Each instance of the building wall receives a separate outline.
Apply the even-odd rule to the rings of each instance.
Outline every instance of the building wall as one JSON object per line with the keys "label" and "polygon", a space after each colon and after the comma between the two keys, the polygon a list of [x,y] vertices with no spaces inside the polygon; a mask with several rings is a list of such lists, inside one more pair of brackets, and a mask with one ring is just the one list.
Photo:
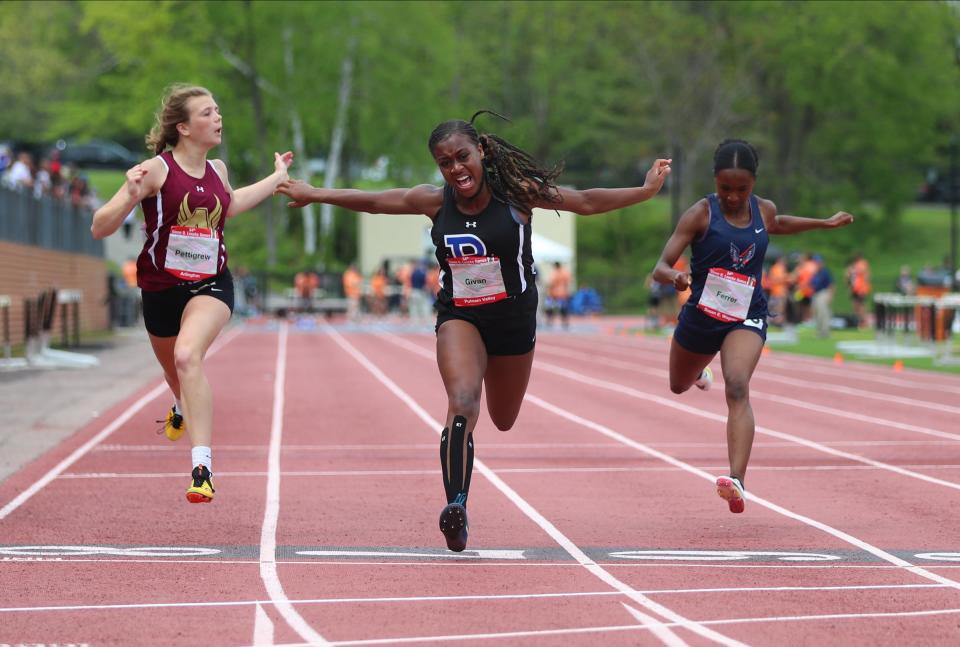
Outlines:
{"label": "building wall", "polygon": [[[102,258],[51,250],[8,242],[0,240],[0,295],[9,296],[12,302],[9,309],[11,338],[14,345],[24,342],[24,299],[37,297],[42,291],[52,288],[78,290],[82,292],[82,301],[80,307],[80,328],[82,332],[106,330],[109,326],[109,313],[106,301],[108,294],[106,263]],[[58,308],[54,318],[53,338],[56,342],[60,337],[60,313]],[[0,344],[2,340],[2,318],[0,318]]]}

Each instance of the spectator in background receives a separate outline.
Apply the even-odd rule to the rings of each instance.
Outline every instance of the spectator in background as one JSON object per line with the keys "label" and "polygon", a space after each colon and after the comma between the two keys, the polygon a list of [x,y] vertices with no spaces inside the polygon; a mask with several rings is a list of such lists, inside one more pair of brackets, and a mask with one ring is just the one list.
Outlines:
{"label": "spectator in background", "polygon": [[363,278],[353,263],[344,271],[342,278],[342,284],[344,296],[347,300],[347,316],[349,320],[353,321],[357,320],[360,310],[360,304],[363,288]]}
{"label": "spectator in background", "polygon": [[44,157],[34,175],[33,182],[33,194],[36,199],[40,199],[42,196],[51,194],[53,186],[53,177],[50,171],[50,161]]}
{"label": "spectator in background", "polygon": [[922,287],[945,288],[950,286],[950,274],[946,267],[947,263],[945,262],[943,267],[938,267],[928,264],[924,266],[917,276],[916,285]]}
{"label": "spectator in background", "polygon": [[410,288],[407,303],[409,316],[412,321],[419,323],[428,321],[431,316],[433,296],[428,292],[427,279],[427,269],[425,261],[419,260],[411,271],[409,280]]}
{"label": "spectator in background", "polygon": [[768,319],[769,324],[781,326],[785,323],[785,311],[789,290],[787,265],[785,256],[780,256],[770,266],[763,278],[763,287],[768,297],[768,308],[769,312]]}
{"label": "spectator in background", "polygon": [[906,265],[901,265],[900,272],[895,282],[895,290],[898,294],[905,295],[913,295],[916,291],[916,285],[912,276],[912,272],[910,266]]}
{"label": "spectator in background", "polygon": [[87,178],[81,174],[74,174],[71,178],[68,190],[68,194],[72,205],[77,208],[82,208],[84,207],[91,208],[92,202],[92,195]]}
{"label": "spectator in background", "polygon": [[414,264],[408,261],[401,264],[395,274],[395,281],[399,288],[398,302],[393,305],[397,310],[403,313],[409,313],[409,301],[411,290],[411,276]]}
{"label": "spectator in background", "polygon": [[33,159],[29,152],[21,151],[17,156],[16,160],[4,176],[4,183],[9,187],[15,189],[20,189],[31,188],[34,182],[33,171]]}
{"label": "spectator in background", "polygon": [[12,155],[9,147],[5,144],[0,144],[0,174],[3,174],[12,162]]}
{"label": "spectator in background", "polygon": [[137,270],[136,259],[130,256],[123,264],[121,268],[121,274],[127,287],[132,288],[137,288]]}
{"label": "spectator in background", "polygon": [[816,265],[816,270],[811,278],[809,285],[812,292],[811,305],[816,326],[817,336],[821,338],[827,338],[830,334],[830,325],[832,317],[831,307],[833,295],[833,281],[831,273],[820,255],[814,255],[811,259]]}
{"label": "spectator in background", "polygon": [[298,303],[298,311],[302,313],[308,313],[313,311],[313,303],[314,293],[319,286],[319,279],[316,273],[307,268],[296,274],[294,278],[294,288]]}
{"label": "spectator in background", "polygon": [[388,305],[387,300],[387,287],[388,283],[387,266],[385,262],[384,265],[378,268],[370,280],[371,304],[371,312],[377,316],[382,316],[386,314]]}
{"label": "spectator in background", "polygon": [[569,325],[569,306],[571,274],[559,261],[554,263],[554,267],[548,283],[546,305],[546,316],[548,325],[552,325],[554,317],[559,315],[562,327],[567,329]]}
{"label": "spectator in background", "polygon": [[794,300],[797,306],[799,322],[806,322],[810,320],[812,315],[812,306],[811,299],[814,292],[810,283],[819,266],[810,252],[804,252],[791,278],[794,286]]}
{"label": "spectator in background", "polygon": [[860,253],[856,253],[846,270],[847,283],[853,305],[858,327],[863,327],[866,323],[865,302],[871,290],[869,264]]}

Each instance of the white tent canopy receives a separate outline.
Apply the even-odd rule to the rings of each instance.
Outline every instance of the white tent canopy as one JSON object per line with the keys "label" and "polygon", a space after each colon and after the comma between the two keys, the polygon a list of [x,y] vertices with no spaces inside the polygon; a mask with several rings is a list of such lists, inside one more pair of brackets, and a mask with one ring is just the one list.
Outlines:
{"label": "white tent canopy", "polygon": [[573,257],[572,251],[569,247],[536,233],[532,233],[531,243],[534,260],[538,263],[552,263],[557,262],[566,263],[570,263]]}

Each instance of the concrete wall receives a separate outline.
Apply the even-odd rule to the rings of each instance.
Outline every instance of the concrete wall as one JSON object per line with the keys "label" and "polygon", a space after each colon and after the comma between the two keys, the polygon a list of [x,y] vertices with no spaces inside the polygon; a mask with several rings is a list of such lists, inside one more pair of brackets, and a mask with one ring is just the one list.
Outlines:
{"label": "concrete wall", "polygon": [[[23,299],[35,298],[44,290],[51,288],[80,290],[83,294],[80,309],[80,331],[93,331],[106,330],[109,326],[107,299],[107,271],[105,262],[102,258],[50,250],[32,246],[0,241],[0,294],[11,297],[10,316],[10,331],[13,344],[23,343],[24,312]],[[54,318],[53,339],[56,343],[60,338],[60,313],[58,308]],[[2,343],[2,319],[0,319],[0,343]]]}

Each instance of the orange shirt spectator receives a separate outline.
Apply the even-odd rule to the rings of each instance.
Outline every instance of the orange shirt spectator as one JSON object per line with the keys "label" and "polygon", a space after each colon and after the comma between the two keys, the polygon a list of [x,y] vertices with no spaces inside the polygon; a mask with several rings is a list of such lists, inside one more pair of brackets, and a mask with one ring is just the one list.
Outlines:
{"label": "orange shirt spectator", "polygon": [[871,291],[869,263],[863,257],[858,257],[851,266],[850,275],[850,287],[854,295],[861,297],[867,296]]}
{"label": "orange shirt spectator", "polygon": [[319,278],[315,273],[308,271],[297,273],[294,282],[294,286],[298,296],[303,299],[311,299],[315,290],[319,287]]}
{"label": "orange shirt spectator", "polygon": [[782,256],[775,262],[771,266],[763,279],[763,287],[772,298],[782,299],[786,297],[788,292],[788,273],[785,260]]}
{"label": "orange shirt spectator", "polygon": [[795,280],[797,291],[799,294],[799,299],[809,299],[812,295],[814,291],[810,282],[819,269],[819,264],[807,255],[804,260],[799,264],[795,271]]}
{"label": "orange shirt spectator", "polygon": [[552,299],[559,301],[566,301],[570,295],[570,286],[572,278],[569,270],[565,268],[562,264],[556,263],[550,278],[548,289],[548,296]]}
{"label": "orange shirt spectator", "polygon": [[374,313],[380,315],[385,314],[387,310],[386,291],[388,279],[385,271],[381,268],[370,278],[370,285],[372,300],[372,309]]}
{"label": "orange shirt spectator", "polygon": [[362,288],[363,280],[361,275],[352,264],[343,274],[342,279],[343,291],[346,298],[351,299],[359,299],[362,294]]}
{"label": "orange shirt spectator", "polygon": [[124,262],[121,268],[121,272],[126,285],[131,288],[137,288],[137,273],[136,260],[131,258]]}

